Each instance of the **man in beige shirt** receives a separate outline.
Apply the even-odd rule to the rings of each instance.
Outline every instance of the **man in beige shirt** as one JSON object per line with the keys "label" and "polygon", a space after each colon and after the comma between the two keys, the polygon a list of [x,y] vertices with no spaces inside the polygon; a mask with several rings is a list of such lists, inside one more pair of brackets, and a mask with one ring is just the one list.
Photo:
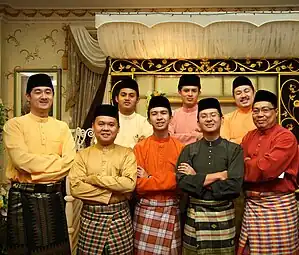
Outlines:
{"label": "man in beige shirt", "polygon": [[84,205],[81,214],[81,222],[79,235],[78,254],[86,255],[103,254],[132,254],[133,250],[133,232],[128,200],[136,185],[137,171],[136,160],[132,149],[115,144],[114,141],[119,131],[119,123],[118,110],[115,106],[107,105],[101,105],[96,108],[94,115],[94,120],[92,125],[95,136],[97,140],[96,144],[81,151],[77,155],[69,176],[70,180],[72,196],[82,200]]}
{"label": "man in beige shirt", "polygon": [[29,77],[26,92],[26,97],[30,104],[30,113],[20,117],[16,117],[5,123],[3,136],[5,148],[8,154],[8,158],[6,174],[11,183],[11,187],[9,192],[7,228],[8,230],[8,254],[71,254],[70,249],[63,198],[61,181],[68,173],[75,156],[75,146],[73,138],[67,124],[49,116],[48,114],[52,106],[53,100],[54,90],[51,79],[47,74],[37,74]]}

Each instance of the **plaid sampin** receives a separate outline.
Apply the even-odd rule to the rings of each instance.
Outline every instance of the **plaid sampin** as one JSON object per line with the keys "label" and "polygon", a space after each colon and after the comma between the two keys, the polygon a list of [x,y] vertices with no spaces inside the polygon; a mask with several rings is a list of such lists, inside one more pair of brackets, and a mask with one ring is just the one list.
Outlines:
{"label": "plaid sampin", "polygon": [[104,247],[108,255],[131,255],[133,251],[133,233],[132,224],[129,207],[127,202],[120,202],[120,203],[108,205],[88,205],[84,204],[81,214],[81,221],[77,254],[80,255],[87,255],[102,254]]}
{"label": "plaid sampin", "polygon": [[172,255],[181,254],[181,238],[178,203],[176,200],[159,201],[155,200],[142,199],[137,204],[135,211],[135,213],[133,225],[135,233],[134,246],[134,254],[143,255],[155,255],[170,254]]}
{"label": "plaid sampin", "polygon": [[246,199],[246,204],[244,213],[240,238],[239,243],[238,255],[242,255],[245,254],[245,249],[248,242],[249,245],[250,254],[265,255],[263,254],[280,255],[292,255],[299,254],[298,222],[298,214],[297,203],[295,198],[295,194],[280,194],[280,195],[268,192],[260,193],[258,198],[254,192],[247,192]]}

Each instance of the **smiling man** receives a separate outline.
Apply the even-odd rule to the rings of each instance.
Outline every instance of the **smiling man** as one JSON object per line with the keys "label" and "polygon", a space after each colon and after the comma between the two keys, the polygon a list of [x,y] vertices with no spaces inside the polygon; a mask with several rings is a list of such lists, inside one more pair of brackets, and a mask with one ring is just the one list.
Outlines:
{"label": "smiling man", "polygon": [[134,149],[138,166],[138,175],[136,189],[139,199],[135,210],[134,225],[135,236],[134,243],[134,252],[136,255],[145,254],[159,255],[163,254],[180,255],[181,249],[181,239],[178,200],[176,190],[175,165],[183,146],[177,139],[169,136],[168,127],[172,113],[168,99],[162,96],[155,96],[150,99],[148,110],[148,118],[150,123],[153,127],[154,133],[153,135],[137,144]]}
{"label": "smiling man", "polygon": [[183,255],[210,254],[216,255],[219,254],[233,255],[235,251],[235,225],[234,221],[235,215],[233,199],[239,196],[242,187],[244,166],[243,159],[243,153],[240,145],[228,141],[220,137],[220,131],[221,123],[223,118],[221,108],[218,100],[214,98],[206,98],[199,101],[198,106],[198,124],[203,133],[203,139],[194,143],[187,145],[183,150],[179,158],[177,165],[177,178],[178,186],[189,195],[190,199],[188,204],[187,215],[184,228],[183,245]]}
{"label": "smiling man", "polygon": [[238,76],[233,82],[233,88],[232,90],[235,101],[237,108],[236,110],[228,114],[224,115],[224,122],[221,128],[221,137],[226,139],[232,142],[239,144],[241,143],[242,139],[247,133],[255,128],[252,118],[252,105],[255,93],[253,85],[250,79],[244,76]]}
{"label": "smiling man", "polygon": [[252,113],[254,122],[257,128],[246,135],[241,144],[244,150],[245,171],[244,182],[244,187],[246,199],[246,204],[243,218],[242,227],[239,245],[238,255],[248,254],[243,252],[249,248],[249,254],[293,255],[299,254],[298,223],[298,210],[294,192],[298,186],[297,182],[297,178],[299,166],[299,157],[296,137],[288,130],[278,125],[276,120],[278,115],[277,102],[277,97],[271,92],[264,90],[259,90],[256,94],[254,100]]}
{"label": "smiling man", "polygon": [[78,254],[90,255],[99,254],[107,255],[118,254],[131,255],[133,250],[133,232],[128,200],[135,187],[136,183],[137,167],[135,157],[132,149],[115,144],[114,141],[119,131],[119,124],[118,109],[110,105],[101,105],[96,108],[94,115],[94,119],[92,127],[98,143],[77,153],[74,164],[69,175],[72,195],[77,198],[83,200],[83,208],[81,212],[81,220],[78,247]]}
{"label": "smiling man", "polygon": [[169,127],[169,131],[172,136],[178,139],[181,143],[185,144],[189,144],[194,142],[202,138],[202,133],[201,133],[197,124],[197,104],[200,93],[201,88],[200,77],[194,74],[185,74],[180,77],[178,87],[178,91],[181,97],[182,101],[182,107],[174,111],[173,117],[170,123]]}
{"label": "smiling man", "polygon": [[71,254],[69,242],[62,190],[62,179],[67,175],[75,157],[75,144],[72,136],[67,124],[52,117],[49,117],[49,112],[52,106],[54,93],[53,85],[50,77],[45,74],[37,74],[29,77],[26,92],[26,98],[30,104],[30,113],[23,116],[11,119],[4,125],[4,144],[8,155],[8,159],[6,173],[8,178],[11,182],[11,187],[9,191],[7,228],[8,232],[8,254],[29,254]]}
{"label": "smiling man", "polygon": [[119,120],[121,128],[116,138],[115,143],[123,146],[133,148],[136,143],[149,136],[153,133],[152,127],[148,122],[146,118],[135,112],[136,110],[136,106],[139,101],[139,90],[137,82],[130,78],[121,80],[115,87],[114,90],[116,91],[114,99],[118,106],[119,112]]}

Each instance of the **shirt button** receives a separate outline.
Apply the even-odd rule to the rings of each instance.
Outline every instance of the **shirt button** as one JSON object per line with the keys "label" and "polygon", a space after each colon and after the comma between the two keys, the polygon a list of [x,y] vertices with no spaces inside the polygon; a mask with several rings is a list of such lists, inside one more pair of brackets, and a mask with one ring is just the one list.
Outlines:
{"label": "shirt button", "polygon": [[212,162],[207,163],[210,165],[211,163]]}
{"label": "shirt button", "polygon": [[208,157],[211,158],[211,156]]}
{"label": "shirt button", "polygon": [[211,150],[208,151],[211,153]]}
{"label": "shirt button", "polygon": [[260,144],[256,145],[259,147],[260,147]]}

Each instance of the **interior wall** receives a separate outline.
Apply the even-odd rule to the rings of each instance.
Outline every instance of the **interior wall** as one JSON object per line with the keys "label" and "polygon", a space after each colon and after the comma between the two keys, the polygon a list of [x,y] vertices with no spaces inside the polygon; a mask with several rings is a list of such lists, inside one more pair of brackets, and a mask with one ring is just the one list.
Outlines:
{"label": "interior wall", "polygon": [[[147,102],[146,96],[155,90],[160,91],[164,93],[169,97],[177,97],[176,103],[172,103],[172,108],[175,109],[181,106],[178,92],[177,91],[177,87],[180,75],[174,75],[161,74],[157,75],[135,75],[134,77],[137,81],[139,85],[140,95],[140,100],[137,106],[137,112],[145,116],[146,116]],[[201,93],[200,97],[208,97],[227,98],[232,97],[232,81],[239,75],[224,74],[226,75],[218,74],[220,75],[212,74],[206,74],[204,75],[200,75],[201,81]],[[252,82],[256,89],[266,89],[271,91],[277,95],[278,81],[277,75],[254,75],[250,74],[246,75]],[[233,111],[235,107],[234,103],[220,103],[224,114]]]}

